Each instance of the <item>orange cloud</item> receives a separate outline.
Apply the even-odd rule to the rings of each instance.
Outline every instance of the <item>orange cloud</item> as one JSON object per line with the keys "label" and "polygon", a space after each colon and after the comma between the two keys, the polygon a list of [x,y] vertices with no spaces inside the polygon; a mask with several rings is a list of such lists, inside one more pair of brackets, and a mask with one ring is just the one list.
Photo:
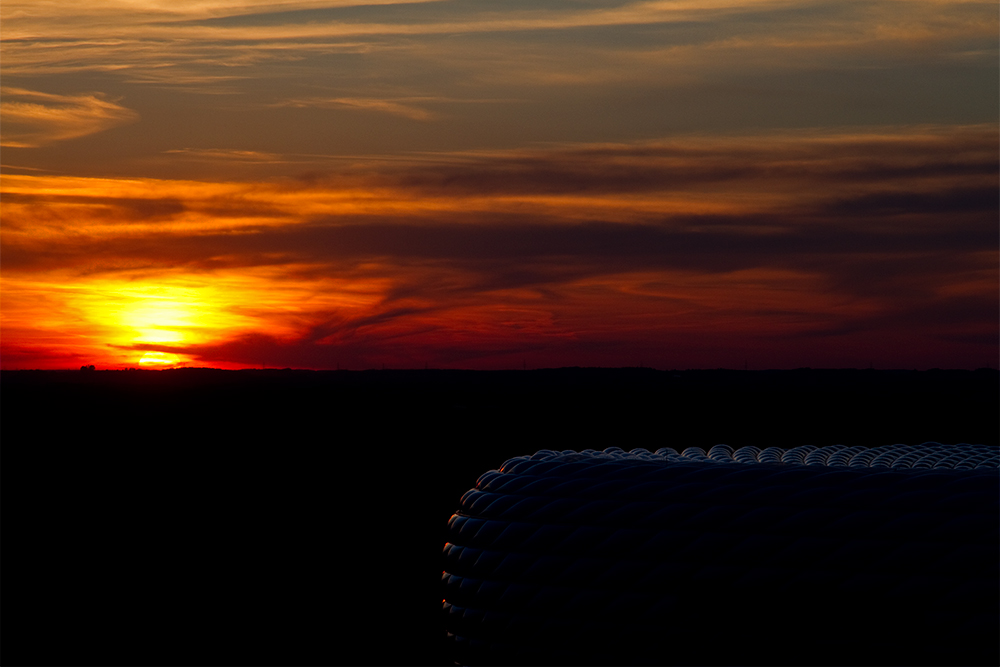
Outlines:
{"label": "orange cloud", "polygon": [[995,127],[917,128],[893,133],[799,134],[555,147],[542,150],[429,155],[394,161],[358,160],[327,174],[256,182],[230,182],[2,176],[3,367],[134,366],[142,360],[217,366],[373,367],[383,363],[398,366],[626,365],[709,366],[751,364],[858,366],[875,357],[899,366],[977,366],[995,349],[997,333],[997,133]]}
{"label": "orange cloud", "polygon": [[309,99],[295,99],[282,102],[280,106],[352,109],[367,111],[373,111],[392,114],[419,121],[430,120],[436,116],[432,113],[411,103],[407,100],[399,100],[368,98],[313,98]]}
{"label": "orange cloud", "polygon": [[79,95],[57,95],[4,86],[0,91],[4,99],[0,104],[0,120],[3,126],[3,136],[0,145],[11,147],[37,147],[94,134],[138,119],[138,114],[113,102],[103,99],[99,94]]}

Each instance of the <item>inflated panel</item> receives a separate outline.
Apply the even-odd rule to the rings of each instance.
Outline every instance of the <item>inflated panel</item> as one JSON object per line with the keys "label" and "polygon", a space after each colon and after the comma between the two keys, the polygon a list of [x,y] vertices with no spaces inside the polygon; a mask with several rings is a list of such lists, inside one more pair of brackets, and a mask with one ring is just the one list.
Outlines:
{"label": "inflated panel", "polygon": [[929,443],[920,446],[862,447],[699,449],[544,451],[507,461],[500,469],[483,474],[450,521],[445,553],[443,613],[455,661],[462,664],[532,663],[649,664],[998,664],[998,460],[996,447]]}

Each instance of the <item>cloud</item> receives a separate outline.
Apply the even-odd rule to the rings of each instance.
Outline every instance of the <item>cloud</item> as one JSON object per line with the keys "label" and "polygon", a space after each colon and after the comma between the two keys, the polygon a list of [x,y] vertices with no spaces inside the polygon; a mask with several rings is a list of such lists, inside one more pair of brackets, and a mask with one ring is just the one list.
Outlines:
{"label": "cloud", "polygon": [[3,99],[0,103],[0,121],[3,125],[3,138],[0,145],[11,147],[37,147],[94,134],[138,119],[138,113],[105,99],[100,94],[62,95],[51,94],[10,87],[0,89]]}
{"label": "cloud", "polygon": [[[903,9],[897,1],[840,5],[789,0],[693,2],[670,1],[544,4],[526,8],[470,2],[365,2],[338,3],[104,3],[61,10],[57,19],[34,3],[5,3],[5,71],[21,75],[88,70],[125,72],[132,79],[170,84],[171,75],[190,83],[219,81],[220,69],[319,57],[320,76],[327,83],[331,74],[325,56],[346,51],[376,55],[406,54],[394,64],[416,74],[430,65],[441,73],[465,70],[465,83],[474,78],[494,86],[499,81],[550,86],[558,82],[588,85],[641,78],[648,82],[708,69],[858,69],[866,58],[925,62],[931,54],[990,62],[995,56],[996,19],[989,3],[908,2]],[[488,49],[481,48],[483,39],[499,40]],[[574,49],[565,48],[566,35],[572,35]],[[532,33],[539,42],[526,43]]]}
{"label": "cloud", "polygon": [[[807,133],[610,144],[552,146],[533,150],[404,156],[397,160],[360,160],[309,178],[240,183],[4,176],[3,279],[51,296],[59,313],[59,283],[87,294],[92,282],[111,294],[121,285],[156,285],[183,279],[185,295],[213,286],[221,297],[186,297],[216,318],[212,336],[193,334],[184,345],[143,340],[115,344],[237,363],[263,353],[272,365],[361,367],[381,361],[422,366],[426,358],[501,365],[520,352],[546,349],[550,359],[586,354],[596,363],[612,363],[615,349],[656,350],[657,341],[720,351],[749,339],[770,350],[777,342],[834,341],[848,360],[851,347],[907,339],[923,353],[937,345],[957,359],[996,327],[998,173],[996,127],[922,127],[879,133]],[[8,299],[28,288],[5,288],[5,317],[18,321]],[[253,161],[258,155],[220,154]]]}
{"label": "cloud", "polygon": [[333,109],[344,109],[381,112],[420,121],[433,120],[436,115],[403,99],[387,99],[342,97],[344,98],[324,98],[294,99],[281,102],[277,106],[282,106],[302,108],[307,107]]}
{"label": "cloud", "polygon": [[[75,188],[44,177],[8,177],[5,198],[5,266],[22,270],[46,270],[55,262],[122,256],[156,264],[206,269],[286,262],[314,265],[370,262],[442,262],[490,270],[504,263],[547,263],[555,271],[584,266],[600,274],[658,268],[729,271],[763,265],[804,267],[822,264],[820,258],[855,254],[969,252],[994,249],[997,233],[992,220],[999,206],[995,185],[1000,166],[995,154],[996,128],[973,127],[956,129],[920,128],[894,134],[769,136],[583,146],[473,154],[443,154],[410,161],[361,161],[321,176],[263,184],[222,184],[158,181],[121,183],[81,179]],[[184,152],[192,156],[282,162],[280,155],[213,150]],[[63,231],[66,219],[74,221],[74,235],[52,236]],[[523,268],[517,276],[542,275]]]}
{"label": "cloud", "polygon": [[263,163],[270,164],[283,164],[289,161],[279,154],[257,151],[230,149],[209,149],[186,148],[182,149],[171,149],[163,152],[168,155],[195,160],[206,161]]}
{"label": "cloud", "polygon": [[430,194],[490,193],[496,195],[696,191],[700,188],[726,186],[724,197],[756,183],[769,193],[795,188],[799,198],[812,196],[801,190],[806,183],[820,184],[829,191],[847,185],[854,196],[869,183],[883,189],[898,178],[906,187],[916,179],[946,179],[968,187],[970,178],[990,185],[998,167],[998,158],[989,146],[996,134],[995,126],[956,127],[915,127],[886,132],[833,133],[810,131],[762,134],[758,136],[715,138],[693,136],[665,142],[555,146],[545,149],[454,154],[453,159],[378,171],[382,182]]}

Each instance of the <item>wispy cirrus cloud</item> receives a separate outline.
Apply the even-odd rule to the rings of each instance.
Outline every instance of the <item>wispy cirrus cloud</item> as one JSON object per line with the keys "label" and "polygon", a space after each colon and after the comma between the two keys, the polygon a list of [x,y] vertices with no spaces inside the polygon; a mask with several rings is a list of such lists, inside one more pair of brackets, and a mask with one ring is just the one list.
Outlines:
{"label": "wispy cirrus cloud", "polygon": [[137,113],[112,101],[97,93],[73,95],[59,95],[4,86],[0,91],[0,121],[3,125],[1,145],[11,147],[32,148],[77,138],[104,131],[119,125],[139,120]]}
{"label": "wispy cirrus cloud", "polygon": [[372,111],[391,114],[414,120],[420,121],[433,120],[437,115],[413,103],[423,101],[427,98],[413,98],[391,99],[343,97],[327,98],[319,98],[305,98],[285,100],[275,106],[281,106],[302,108],[306,107],[332,109],[343,109],[365,111]]}
{"label": "wispy cirrus cloud", "polygon": [[168,155],[194,160],[230,162],[243,162],[277,164],[283,164],[288,162],[287,158],[279,154],[266,152],[234,149],[204,148],[184,148],[182,149],[171,149],[163,152]]}
{"label": "wispy cirrus cloud", "polygon": [[[902,13],[898,2],[841,5],[793,0],[720,0],[716,2],[661,1],[560,4],[501,8],[478,2],[369,2],[260,4],[254,3],[109,3],[62,12],[56,20],[30,3],[5,3],[5,70],[15,74],[119,69],[128,76],[155,77],[156,69],[165,67],[219,76],[217,68],[280,63],[334,53],[405,53],[413,65],[445,64],[458,69],[480,69],[479,76],[504,76],[492,64],[515,65],[507,75],[520,79],[530,72],[541,83],[594,81],[617,70],[617,77],[662,76],[667,56],[674,67],[740,69],[731,59],[738,54],[744,67],[855,67],[862,58],[888,57],[897,63],[945,56],[987,59],[995,57],[996,20],[989,3],[968,2],[953,6],[931,0],[906,3]],[[502,40],[485,53],[468,40]],[[561,46],[567,39],[576,46],[571,53]],[[531,34],[548,44],[533,43]]]}
{"label": "wispy cirrus cloud", "polygon": [[[500,3],[456,0],[418,3],[292,3],[269,6],[259,3],[143,3],[70,7],[47,13],[38,3],[4,3],[4,39],[1,43],[5,85],[47,91],[45,78],[69,75],[96,82],[89,88],[125,95],[144,120],[143,141],[127,143],[158,155],[187,146],[223,146],[244,151],[333,154],[387,154],[408,151],[514,147],[552,141],[636,141],[707,129],[743,132],[768,128],[983,122],[996,117],[997,18],[992,4],[881,0],[871,3],[835,3],[798,0],[679,2]],[[96,161],[113,163],[127,152],[122,143],[101,154]],[[93,163],[75,156],[78,171]]]}

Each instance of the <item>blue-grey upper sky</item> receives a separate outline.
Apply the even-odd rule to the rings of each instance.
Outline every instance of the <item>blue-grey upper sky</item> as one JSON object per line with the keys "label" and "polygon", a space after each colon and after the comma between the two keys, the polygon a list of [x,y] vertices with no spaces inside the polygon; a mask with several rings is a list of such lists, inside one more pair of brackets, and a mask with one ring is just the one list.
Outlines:
{"label": "blue-grey upper sky", "polygon": [[[542,142],[616,142],[657,139],[678,134],[759,132],[770,129],[992,123],[998,116],[997,4],[990,2],[879,1],[873,2],[786,0],[499,2],[448,0],[421,2],[275,2],[119,0],[99,3],[8,1],[3,6],[4,140],[6,165],[116,173],[172,173],[199,150],[338,156],[515,148]],[[63,142],[99,133],[102,138],[66,146]]]}

